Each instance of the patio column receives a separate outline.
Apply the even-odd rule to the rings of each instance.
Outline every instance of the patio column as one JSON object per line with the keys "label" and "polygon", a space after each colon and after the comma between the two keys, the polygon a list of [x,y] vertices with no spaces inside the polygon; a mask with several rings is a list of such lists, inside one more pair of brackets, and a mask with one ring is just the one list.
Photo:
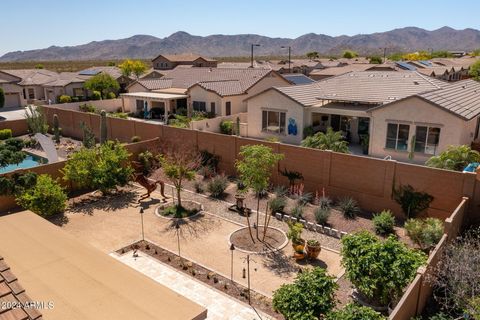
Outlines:
{"label": "patio column", "polygon": [[162,99],[162,101],[164,104],[164,119],[165,123],[168,123],[168,112],[169,108],[168,101],[164,99]]}

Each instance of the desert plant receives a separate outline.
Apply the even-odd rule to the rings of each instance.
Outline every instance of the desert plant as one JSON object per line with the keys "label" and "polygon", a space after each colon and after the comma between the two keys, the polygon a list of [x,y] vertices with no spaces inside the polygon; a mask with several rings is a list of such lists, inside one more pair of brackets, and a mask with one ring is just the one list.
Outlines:
{"label": "desert plant", "polygon": [[415,276],[418,267],[424,264],[426,260],[426,255],[419,251],[410,249],[391,234],[384,242],[368,231],[362,231],[357,233],[345,236],[341,239],[342,245],[342,264],[345,268],[345,273],[347,277],[355,287],[358,290],[372,303],[378,303],[385,306],[394,299],[398,298],[402,294],[404,287],[408,285]]}
{"label": "desert plant", "polygon": [[217,175],[210,180],[207,185],[207,189],[211,196],[215,198],[219,198],[223,196],[224,192],[228,186],[228,180],[226,176],[222,175]]}
{"label": "desert plant", "polygon": [[202,150],[201,152],[200,150],[201,159],[201,163],[202,167],[207,167],[211,168],[213,172],[217,172],[218,170],[218,166],[220,162],[220,156],[214,154],[206,150]]}
{"label": "desert plant", "polygon": [[204,193],[205,189],[203,183],[196,181],[194,184],[195,193],[196,192],[202,194]]}
{"label": "desert plant", "polygon": [[146,151],[139,153],[137,157],[138,161],[141,165],[143,170],[143,174],[146,176],[150,174],[155,164],[155,158],[151,151],[146,150]]}
{"label": "desert plant", "polygon": [[82,188],[99,189],[103,194],[107,194],[118,186],[124,186],[129,182],[132,177],[133,171],[128,161],[130,155],[125,147],[117,141],[106,141],[108,142],[91,149],[83,148],[79,151],[75,152],[67,161],[62,171],[64,175],[64,180],[74,182],[78,187]]}
{"label": "desert plant", "polygon": [[280,141],[281,140],[277,137],[275,136],[271,136],[266,138],[265,137],[265,141],[273,143],[279,143]]}
{"label": "desert plant", "polygon": [[428,250],[434,247],[440,240],[443,235],[444,231],[444,227],[443,223],[440,219],[432,218],[427,218],[425,219],[408,219],[405,223],[405,228],[409,237],[423,250]]}
{"label": "desert plant", "polygon": [[298,204],[292,208],[290,213],[291,215],[292,216],[298,219],[299,219],[303,218],[304,208],[306,208],[302,205],[298,205]]}
{"label": "desert plant", "polygon": [[464,145],[458,146],[448,146],[446,150],[442,152],[438,156],[434,156],[427,160],[425,164],[430,167],[440,168],[444,169],[458,171],[462,171],[469,164],[475,162],[480,162],[480,154],[477,150],[472,150],[470,146]]}
{"label": "desert plant", "polygon": [[[284,158],[283,154],[277,154],[273,152],[272,148],[264,145],[250,145],[241,147],[240,155],[242,159],[236,161],[236,168],[245,186],[254,190],[257,196],[257,214],[256,218],[258,227],[259,224],[260,200],[260,193],[268,188],[272,170],[277,163],[279,161]],[[265,235],[268,228],[269,216],[271,215],[265,214],[265,219],[263,239],[265,238]],[[255,242],[251,231],[248,214],[247,216],[248,221],[247,221],[252,241]],[[256,230],[256,236],[259,241],[258,228]]]}
{"label": "desert plant", "polygon": [[85,89],[92,91],[95,96],[95,91],[100,92],[102,97],[102,98],[106,98],[108,93],[118,91],[120,88],[120,86],[116,79],[114,79],[111,75],[102,72],[96,75],[85,81],[84,86]]}
{"label": "desert plant", "polygon": [[38,175],[35,186],[26,190],[16,198],[17,203],[24,208],[32,211],[39,215],[46,217],[63,212],[66,207],[66,202],[67,198],[66,194],[61,186],[47,174]]}
{"label": "desert plant", "polygon": [[80,125],[81,130],[82,128],[83,134],[83,140],[82,142],[84,147],[90,149],[94,147],[95,147],[96,143],[95,140],[95,136],[93,132],[90,127],[88,127],[83,121]]}
{"label": "desert plant", "polygon": [[327,275],[326,270],[317,266],[316,268],[299,273],[292,284],[284,284],[274,292],[272,302],[274,310],[278,311],[288,320],[316,320],[322,315],[327,314],[335,305],[335,290],[339,287],[335,282],[334,277]]}
{"label": "desert plant", "polygon": [[273,192],[277,197],[285,197],[288,193],[288,188],[285,187],[281,185],[279,185],[274,187]]}
{"label": "desert plant", "polygon": [[59,103],[63,104],[64,103],[68,103],[72,102],[72,97],[68,95],[61,95],[58,99]]}
{"label": "desert plant", "polygon": [[283,196],[276,196],[270,200],[269,201],[269,206],[272,213],[273,214],[278,212],[282,213],[284,210],[287,203],[287,199]]}
{"label": "desert plant", "polygon": [[283,171],[280,171],[281,175],[287,178],[289,182],[289,187],[291,188],[297,183],[294,183],[298,180],[302,180],[304,179],[302,173],[297,171],[292,170],[292,171],[286,169],[285,167]]}
{"label": "desert plant", "polygon": [[93,105],[85,103],[85,104],[79,106],[79,110],[83,112],[96,113],[98,112],[97,108]]}
{"label": "desert plant", "polygon": [[108,92],[106,98],[109,99],[114,99],[116,98],[116,94],[113,92]]}
{"label": "desert plant", "polygon": [[12,164],[17,164],[23,161],[26,157],[26,153],[22,151],[24,145],[23,141],[17,138],[9,138],[0,143],[0,168]]}
{"label": "desert plant", "polygon": [[36,183],[37,179],[37,174],[34,172],[29,171],[22,173],[14,173],[11,175],[6,175],[0,176],[0,195],[6,196],[13,195],[18,195],[22,194],[26,190],[34,187]]}
{"label": "desert plant", "polygon": [[352,50],[345,50],[343,53],[343,58],[350,59],[358,57],[358,53]]}
{"label": "desert plant", "polygon": [[303,193],[296,195],[297,200],[297,204],[303,206],[307,205],[309,203],[313,200],[313,194],[310,192],[306,192],[304,193]]}
{"label": "desert plant", "polygon": [[330,126],[326,133],[320,132],[317,133],[312,136],[309,136],[302,140],[301,144],[303,147],[314,148],[322,150],[329,150],[342,153],[349,153],[348,142],[344,140],[342,133],[339,131],[335,132]]}
{"label": "desert plant", "polygon": [[107,121],[106,112],[105,110],[101,110],[100,115],[100,139],[99,139],[101,144],[105,143],[107,140]]}
{"label": "desert plant", "polygon": [[139,136],[132,136],[130,141],[132,142],[130,143],[136,143],[141,141],[141,137]]}
{"label": "desert plant", "polygon": [[340,210],[343,214],[345,218],[354,219],[360,211],[360,209],[356,200],[350,197],[342,197],[338,203],[338,206]]}
{"label": "desert plant", "polygon": [[327,224],[328,220],[329,217],[331,213],[331,209],[329,208],[317,207],[314,212],[316,221],[319,224],[323,225]]}
{"label": "desert plant", "polygon": [[329,197],[325,196],[321,196],[318,200],[318,204],[320,208],[325,209],[330,209],[332,206],[332,201]]}
{"label": "desert plant", "polygon": [[232,135],[233,131],[233,121],[227,120],[222,120],[220,124],[220,131],[222,134],[231,135]]}
{"label": "desert plant", "polygon": [[341,309],[335,310],[327,314],[325,320],[386,320],[387,318],[380,313],[376,311],[369,307],[363,306],[354,303],[350,303]]}
{"label": "desert plant", "polygon": [[54,139],[56,143],[60,143],[60,131],[58,115],[56,114],[54,114],[53,117],[53,127]]}
{"label": "desert plant", "polygon": [[29,130],[33,134],[39,133],[46,134],[48,131],[48,126],[43,108],[39,106],[28,105],[25,111],[25,117]]}
{"label": "desert plant", "polygon": [[101,92],[96,90],[93,90],[92,93],[91,97],[93,101],[94,100],[101,100],[102,96]]}
{"label": "desert plant", "polygon": [[407,218],[415,217],[422,212],[427,209],[434,198],[430,194],[422,192],[417,191],[410,185],[401,185],[398,189],[394,189],[393,195],[395,200],[401,207]]}
{"label": "desert plant", "polygon": [[389,210],[384,210],[378,214],[374,214],[372,220],[376,234],[386,235],[394,232],[395,219],[391,211]]}
{"label": "desert plant", "polygon": [[0,140],[5,140],[11,138],[12,138],[12,130],[10,129],[1,129],[0,132]]}
{"label": "desert plant", "polygon": [[372,64],[382,64],[383,62],[383,61],[382,57],[378,56],[373,56],[369,58],[369,63]]}
{"label": "desert plant", "polygon": [[287,233],[287,238],[292,241],[292,243],[296,244],[302,241],[303,224],[296,222],[297,223],[288,222],[288,225],[289,229]]}

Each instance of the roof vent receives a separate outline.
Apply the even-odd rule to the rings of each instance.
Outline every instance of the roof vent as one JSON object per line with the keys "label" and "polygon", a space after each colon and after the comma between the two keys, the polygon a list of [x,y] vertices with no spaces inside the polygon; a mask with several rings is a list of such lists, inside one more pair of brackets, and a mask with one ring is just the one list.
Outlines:
{"label": "roof vent", "polygon": [[389,95],[388,100],[396,100],[397,98],[398,97],[390,96]]}
{"label": "roof vent", "polygon": [[416,85],[419,85],[419,82],[417,81],[412,82]]}
{"label": "roof vent", "polygon": [[462,89],[465,89],[466,87],[466,85],[462,85]]}

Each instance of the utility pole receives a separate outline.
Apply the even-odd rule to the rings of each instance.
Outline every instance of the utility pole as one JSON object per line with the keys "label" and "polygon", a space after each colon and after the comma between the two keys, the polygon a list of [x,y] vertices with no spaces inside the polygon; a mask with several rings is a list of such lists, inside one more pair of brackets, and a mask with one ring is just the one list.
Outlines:
{"label": "utility pole", "polygon": [[291,72],[291,46],[281,46],[281,48],[288,48],[288,61],[289,71],[289,75]]}
{"label": "utility pole", "polygon": [[251,44],[251,66],[249,67],[253,68],[254,67],[253,62],[253,53],[254,47],[258,47],[261,45],[259,44]]}

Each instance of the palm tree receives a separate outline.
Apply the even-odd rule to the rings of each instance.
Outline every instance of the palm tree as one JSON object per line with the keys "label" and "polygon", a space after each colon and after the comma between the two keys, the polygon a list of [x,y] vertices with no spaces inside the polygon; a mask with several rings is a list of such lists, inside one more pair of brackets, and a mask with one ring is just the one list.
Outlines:
{"label": "palm tree", "polygon": [[430,167],[432,167],[444,169],[457,171],[461,171],[470,163],[476,162],[480,162],[480,154],[478,151],[472,150],[469,146],[465,145],[461,145],[459,146],[448,146],[446,150],[441,153],[437,156],[434,156],[427,160],[425,164]]}
{"label": "palm tree", "polygon": [[302,140],[301,145],[304,147],[314,148],[322,150],[329,150],[342,153],[349,153],[348,142],[343,139],[342,131],[335,132],[330,126],[325,133],[319,132],[312,136],[309,136]]}

